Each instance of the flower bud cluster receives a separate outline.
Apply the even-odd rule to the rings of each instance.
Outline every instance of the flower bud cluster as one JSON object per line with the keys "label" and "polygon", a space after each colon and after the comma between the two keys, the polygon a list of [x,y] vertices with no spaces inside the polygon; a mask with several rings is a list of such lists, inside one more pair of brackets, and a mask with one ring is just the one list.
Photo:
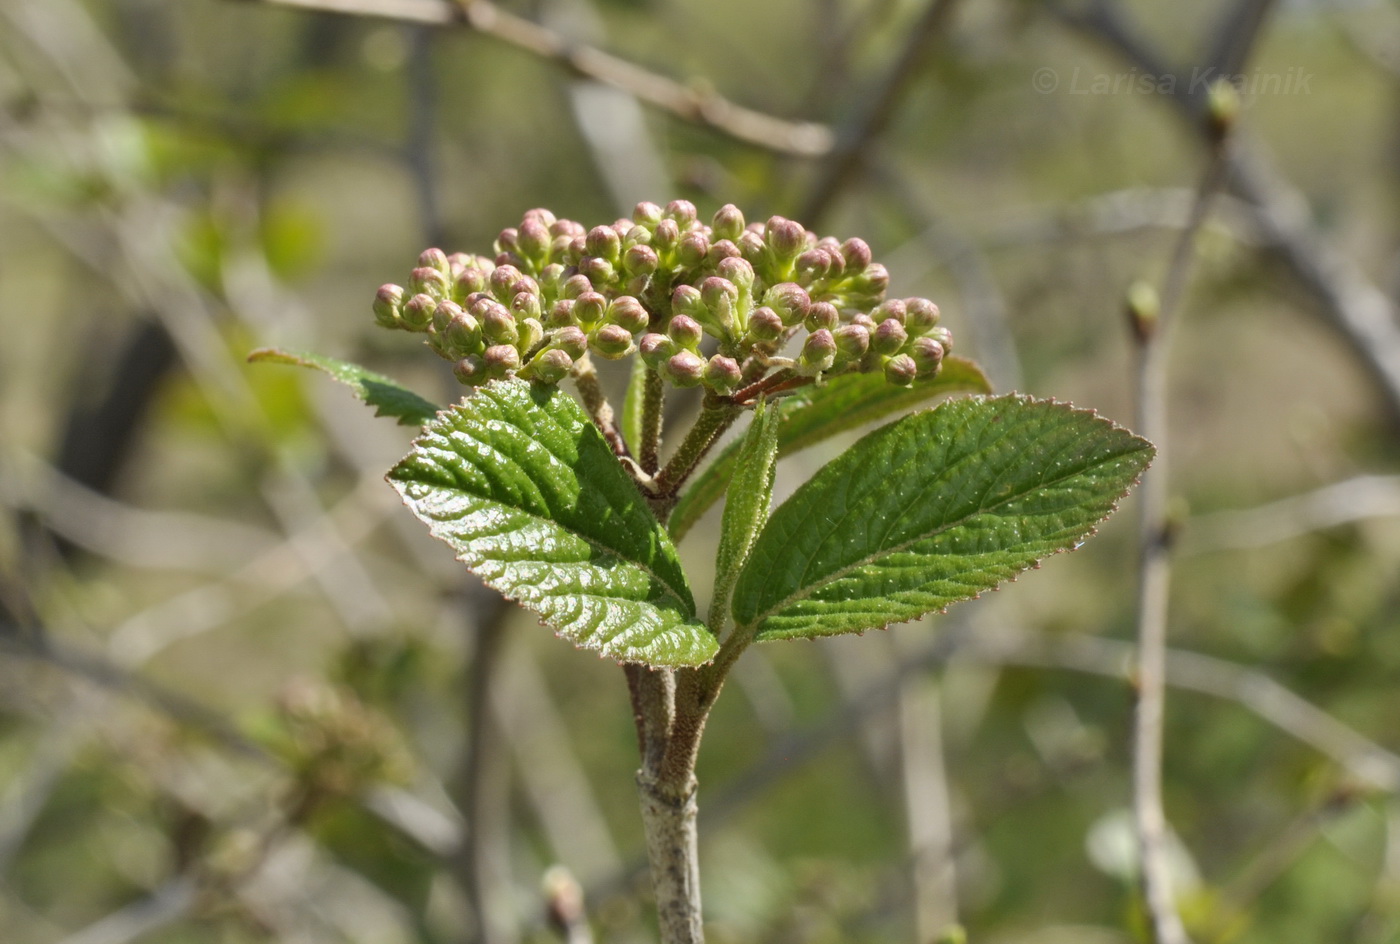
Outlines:
{"label": "flower bud cluster", "polygon": [[[885,300],[889,275],[862,240],[818,237],[795,222],[777,216],[751,224],[734,205],[723,206],[706,225],[690,202],[678,199],[663,207],[644,201],[626,218],[590,229],[540,208],[527,212],[519,225],[499,233],[493,258],[425,250],[406,287],[382,285],[372,308],[381,325],[425,334],[430,348],[453,362],[457,377],[468,386],[513,375],[548,383],[562,379],[586,353],[617,360],[638,351],[647,365],[676,387],[701,386],[725,396],[777,366],[811,378],[848,371],[879,371],[900,386],[934,376],[951,346],[951,334],[938,324],[938,307],[926,299]],[[791,345],[796,356],[780,356]]]}

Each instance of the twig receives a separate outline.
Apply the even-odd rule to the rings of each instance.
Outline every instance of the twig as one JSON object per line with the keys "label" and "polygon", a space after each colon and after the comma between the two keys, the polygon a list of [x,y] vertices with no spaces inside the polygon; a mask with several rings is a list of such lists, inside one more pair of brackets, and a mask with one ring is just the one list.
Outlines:
{"label": "twig", "polygon": [[1400,476],[1359,476],[1305,493],[1246,509],[1221,511],[1195,516],[1186,521],[1181,553],[1194,554],[1220,550],[1253,549],[1344,524],[1379,517],[1400,515]]}
{"label": "twig", "polygon": [[690,122],[722,133],[736,140],[779,153],[808,158],[826,155],[832,148],[833,135],[829,129],[817,123],[788,121],[732,103],[701,83],[683,83],[596,48],[575,43],[548,28],[508,12],[485,0],[274,0],[250,0],[262,4],[354,15],[380,17],[430,25],[465,27],[555,63],[575,74],[628,92],[641,101]]}

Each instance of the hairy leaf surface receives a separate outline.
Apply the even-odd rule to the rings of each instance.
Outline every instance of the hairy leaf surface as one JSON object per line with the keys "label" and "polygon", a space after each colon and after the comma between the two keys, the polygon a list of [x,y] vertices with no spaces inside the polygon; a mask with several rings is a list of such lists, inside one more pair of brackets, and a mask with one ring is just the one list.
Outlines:
{"label": "hairy leaf surface", "polygon": [[903,418],[868,435],[822,469],[777,509],[756,543],[734,592],[733,614],[737,624],[755,630],[757,639],[809,637],[861,631],[915,618],[990,589],[1053,553],[1075,547],[1112,508],[1152,459],[1152,445],[1090,412],[1057,403],[1008,396],[957,400]]}
{"label": "hairy leaf surface", "polygon": [[771,502],[777,453],[778,412],[775,404],[760,401],[754,409],[753,416],[734,463],[735,475],[727,492],[722,521],[720,545],[717,552],[715,586],[709,625],[716,633],[721,629],[734,585],[753,545],[767,520]]}
{"label": "hairy leaf surface", "polygon": [[571,396],[557,388],[517,381],[490,383],[430,422],[410,453],[387,476],[415,514],[485,583],[540,615],[543,621],[574,642],[620,660],[667,666],[700,664],[710,659],[717,647],[714,637],[695,617],[694,602],[669,538],[595,426]]}
{"label": "hairy leaf surface", "polygon": [[[986,376],[974,362],[960,357],[948,357],[936,378],[904,388],[894,387],[880,373],[839,375],[819,387],[811,387],[777,401],[782,414],[778,434],[778,456],[782,458],[837,434],[923,404],[939,396],[957,392],[989,393],[991,388]],[[732,478],[739,445],[735,443],[726,448],[692,483],[682,495],[669,519],[669,530],[677,542],[724,492]]]}
{"label": "hairy leaf surface", "polygon": [[349,362],[310,353],[291,352],[270,348],[254,350],[248,357],[249,362],[269,362],[295,365],[319,370],[353,389],[358,397],[376,409],[376,415],[396,417],[400,425],[422,426],[429,422],[438,410],[438,406],[401,386],[389,378]]}

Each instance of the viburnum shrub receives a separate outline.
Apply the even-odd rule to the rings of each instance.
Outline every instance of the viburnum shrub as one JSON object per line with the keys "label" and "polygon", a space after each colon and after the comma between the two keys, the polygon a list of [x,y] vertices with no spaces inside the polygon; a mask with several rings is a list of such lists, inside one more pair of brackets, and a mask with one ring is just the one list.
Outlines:
{"label": "viburnum shrub", "polygon": [[[702,224],[691,202],[640,203],[631,217],[589,229],[539,208],[499,235],[490,257],[426,249],[404,285],[383,285],[371,305],[381,326],[421,335],[469,390],[459,402],[443,410],[380,375],[315,355],[262,350],[252,357],[314,366],[349,384],[381,413],[422,428],[409,453],[387,476],[409,507],[486,584],[532,611],[559,634],[623,664],[642,753],[637,781],[664,944],[702,941],[696,833],[696,756],[706,718],[734,662],[755,642],[861,632],[920,617],[994,587],[1051,554],[1075,547],[1106,517],[1152,458],[1152,445],[1090,412],[1018,395],[966,397],[910,412],[945,393],[990,393],[979,367],[952,354],[954,339],[927,298],[887,299],[888,274],[861,239],[821,238],[781,216],[752,224],[731,204]],[[846,430],[900,414],[826,464],[777,508],[770,510],[775,465],[779,458]],[[710,605],[698,609],[674,546],[721,495],[725,497]],[[593,360],[634,358],[625,403],[616,412],[603,393]],[[701,388],[698,417],[679,435],[664,428],[664,401],[673,388]],[[747,431],[702,466],[726,430],[747,415]],[[663,438],[677,442],[663,461]],[[572,380],[578,400],[558,386]]]}

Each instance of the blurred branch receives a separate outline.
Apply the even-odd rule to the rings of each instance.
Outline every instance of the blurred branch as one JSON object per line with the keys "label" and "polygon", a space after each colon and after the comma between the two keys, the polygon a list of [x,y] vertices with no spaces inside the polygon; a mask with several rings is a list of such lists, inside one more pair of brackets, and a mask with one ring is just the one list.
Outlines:
{"label": "blurred branch", "polygon": [[936,40],[941,36],[957,4],[957,0],[929,0],[922,15],[910,28],[903,48],[888,70],[871,91],[863,104],[853,110],[850,118],[840,130],[830,151],[826,154],[797,216],[808,228],[816,228],[836,198],[861,167],[868,153],[889,124]]}
{"label": "blurred branch", "polygon": [[198,900],[198,883],[192,875],[181,874],[169,880],[148,897],[137,900],[106,916],[74,934],[67,936],[58,944],[127,944],[183,918],[195,908]]}
{"label": "blurred branch", "polygon": [[642,101],[689,122],[709,128],[743,142],[780,153],[809,158],[827,154],[833,147],[831,130],[817,123],[788,121],[735,104],[700,82],[682,83],[594,47],[578,44],[540,24],[508,12],[485,0],[243,0],[262,4],[345,14],[388,18],[431,25],[464,27],[550,61],[575,74],[626,91]]}
{"label": "blurred branch", "polygon": [[1194,554],[1220,550],[1253,549],[1343,524],[1379,517],[1400,515],[1400,476],[1359,476],[1306,493],[1246,509],[1221,511],[1194,516],[1187,521],[1182,552]]}

